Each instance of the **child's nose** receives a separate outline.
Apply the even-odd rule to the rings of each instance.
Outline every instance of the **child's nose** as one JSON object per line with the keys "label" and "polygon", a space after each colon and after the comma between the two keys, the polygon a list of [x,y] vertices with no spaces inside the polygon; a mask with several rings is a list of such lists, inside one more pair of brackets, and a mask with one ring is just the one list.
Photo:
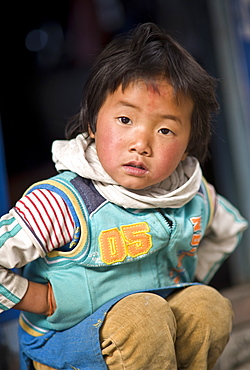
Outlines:
{"label": "child's nose", "polygon": [[151,143],[151,141],[148,133],[146,132],[138,132],[137,134],[133,135],[133,137],[130,144],[129,149],[130,152],[135,152],[141,155],[148,156],[150,156],[152,152]]}

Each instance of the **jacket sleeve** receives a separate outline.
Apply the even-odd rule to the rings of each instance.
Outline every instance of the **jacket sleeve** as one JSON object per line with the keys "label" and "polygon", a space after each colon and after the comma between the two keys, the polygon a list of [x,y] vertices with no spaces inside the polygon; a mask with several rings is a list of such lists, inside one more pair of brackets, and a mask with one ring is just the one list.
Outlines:
{"label": "jacket sleeve", "polygon": [[0,312],[10,309],[21,300],[27,291],[28,285],[27,279],[13,272],[12,269],[16,268],[20,268],[40,257],[43,257],[52,250],[68,243],[72,240],[74,231],[74,223],[67,206],[62,199],[57,194],[47,191],[33,190],[35,191],[19,200],[14,208],[0,219]]}
{"label": "jacket sleeve", "polygon": [[11,271],[11,269],[20,268],[32,260],[38,258],[41,254],[39,250],[34,245],[32,241],[12,213],[8,213],[0,219],[0,312],[10,309],[21,300],[25,294],[28,287],[28,281],[21,276]]}
{"label": "jacket sleeve", "polygon": [[214,213],[206,232],[197,250],[198,261],[196,273],[196,277],[200,282],[207,283],[210,281],[218,269],[228,256],[235,250],[241,239],[243,232],[247,227],[248,223],[240,214],[237,209],[224,198],[221,196],[216,194],[212,186],[209,184],[210,192],[210,201],[214,202]]}

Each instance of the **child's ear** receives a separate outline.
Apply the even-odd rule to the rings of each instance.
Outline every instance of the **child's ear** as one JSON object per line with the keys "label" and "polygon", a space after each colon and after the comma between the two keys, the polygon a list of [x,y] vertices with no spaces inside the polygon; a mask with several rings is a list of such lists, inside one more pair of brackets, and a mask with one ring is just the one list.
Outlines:
{"label": "child's ear", "polygon": [[89,124],[88,125],[88,131],[89,135],[93,140],[95,137],[95,135],[92,131]]}

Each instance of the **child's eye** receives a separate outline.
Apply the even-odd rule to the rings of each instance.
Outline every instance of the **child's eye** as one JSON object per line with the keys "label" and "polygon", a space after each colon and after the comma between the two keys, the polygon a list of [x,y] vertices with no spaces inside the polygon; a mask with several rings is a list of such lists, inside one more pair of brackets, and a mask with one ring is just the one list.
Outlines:
{"label": "child's eye", "polygon": [[123,116],[125,117],[120,117],[118,118],[121,123],[126,124],[130,124],[131,122],[131,120],[127,117]]}
{"label": "child's eye", "polygon": [[172,131],[171,130],[166,128],[163,128],[158,131],[164,135],[167,135],[172,133]]}

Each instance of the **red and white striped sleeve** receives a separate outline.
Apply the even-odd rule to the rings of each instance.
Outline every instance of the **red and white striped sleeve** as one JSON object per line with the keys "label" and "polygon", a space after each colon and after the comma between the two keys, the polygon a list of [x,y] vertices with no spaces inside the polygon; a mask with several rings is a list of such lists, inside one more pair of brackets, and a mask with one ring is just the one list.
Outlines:
{"label": "red and white striped sleeve", "polygon": [[75,225],[69,209],[65,201],[56,193],[46,189],[36,189],[16,202],[15,210],[23,220],[32,232],[39,244],[46,253],[67,244],[72,241],[74,233]]}

